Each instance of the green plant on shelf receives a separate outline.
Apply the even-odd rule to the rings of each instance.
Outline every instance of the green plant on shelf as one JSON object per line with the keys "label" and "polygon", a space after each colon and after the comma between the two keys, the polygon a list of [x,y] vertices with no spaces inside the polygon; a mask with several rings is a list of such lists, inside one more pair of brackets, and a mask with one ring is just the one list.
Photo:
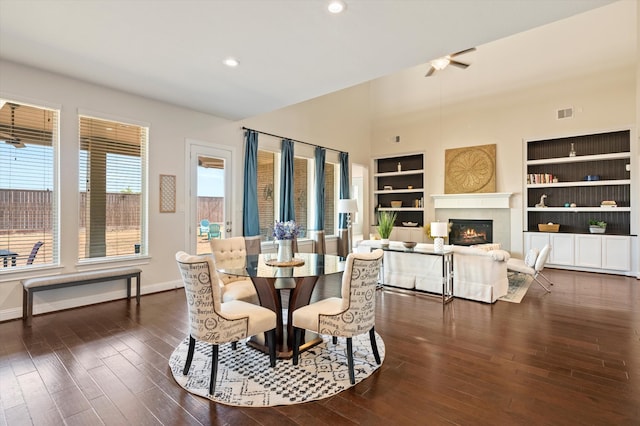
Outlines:
{"label": "green plant on shelf", "polygon": [[589,220],[589,225],[592,226],[602,228],[606,228],[607,224],[605,221],[598,220],[594,219],[590,219],[592,220]]}
{"label": "green plant on shelf", "polygon": [[396,212],[384,211],[378,211],[378,222],[377,229],[379,234],[382,239],[389,239],[391,233],[395,223],[397,216]]}

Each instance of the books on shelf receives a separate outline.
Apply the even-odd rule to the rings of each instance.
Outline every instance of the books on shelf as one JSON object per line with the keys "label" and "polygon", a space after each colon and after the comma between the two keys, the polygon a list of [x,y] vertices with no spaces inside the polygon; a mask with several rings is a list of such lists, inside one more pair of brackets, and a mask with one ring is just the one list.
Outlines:
{"label": "books on shelf", "polygon": [[[553,175],[549,173],[532,173],[527,175],[527,184],[537,184],[554,183],[554,175]],[[557,183],[557,178],[556,181]]]}
{"label": "books on shelf", "polygon": [[607,208],[617,207],[617,205],[615,201],[611,200],[603,200],[601,203],[600,207]]}

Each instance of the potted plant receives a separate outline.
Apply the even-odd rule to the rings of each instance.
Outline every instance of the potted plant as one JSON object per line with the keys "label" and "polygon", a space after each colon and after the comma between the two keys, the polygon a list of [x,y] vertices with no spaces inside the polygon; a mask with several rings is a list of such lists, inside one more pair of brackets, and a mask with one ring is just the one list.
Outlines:
{"label": "potted plant", "polygon": [[389,243],[389,238],[395,223],[397,216],[396,212],[386,211],[379,211],[378,214],[378,222],[377,229],[380,236],[382,240],[382,244],[384,245]]}
{"label": "potted plant", "polygon": [[607,223],[603,221],[591,219],[589,222],[589,229],[590,233],[605,233]]}

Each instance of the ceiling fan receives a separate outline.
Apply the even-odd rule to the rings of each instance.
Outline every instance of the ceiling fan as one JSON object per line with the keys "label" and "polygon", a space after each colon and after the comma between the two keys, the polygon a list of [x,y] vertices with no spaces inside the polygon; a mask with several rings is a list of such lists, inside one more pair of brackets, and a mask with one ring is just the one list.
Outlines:
{"label": "ceiling fan", "polygon": [[470,66],[470,64],[461,62],[454,59],[457,56],[472,52],[477,48],[473,47],[468,49],[467,49],[450,54],[440,58],[435,59],[430,61],[430,68],[425,77],[428,77],[432,75],[437,71],[443,70],[445,68],[449,65],[456,66],[460,68],[465,69]]}
{"label": "ceiling fan", "polygon": [[20,139],[14,136],[15,113],[15,109],[19,107],[17,104],[9,103],[11,110],[11,133],[9,134],[0,131],[0,141],[3,141],[8,144],[12,145],[17,148],[25,148],[26,146]]}

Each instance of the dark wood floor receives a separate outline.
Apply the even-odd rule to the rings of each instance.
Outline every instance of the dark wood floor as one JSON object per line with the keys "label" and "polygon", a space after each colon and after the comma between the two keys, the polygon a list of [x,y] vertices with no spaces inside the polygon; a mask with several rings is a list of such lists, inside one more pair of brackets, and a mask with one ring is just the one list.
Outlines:
{"label": "dark wood floor", "polygon": [[186,336],[187,324],[183,290],[144,296],[139,307],[123,300],[35,317],[32,328],[24,328],[20,320],[0,323],[0,425],[25,425],[226,424],[230,425],[343,424],[480,424],[492,425],[535,424],[573,425],[578,424],[639,425],[640,417],[640,282],[632,278],[551,270],[545,270],[556,284],[549,295],[534,283],[521,304],[501,302],[491,305],[457,299],[443,308],[437,299],[385,291],[378,292],[376,328],[386,344],[386,357],[380,370],[362,383],[331,398],[317,402],[273,408],[237,408],[216,404],[187,393],[173,381],[167,361],[175,346]]}

